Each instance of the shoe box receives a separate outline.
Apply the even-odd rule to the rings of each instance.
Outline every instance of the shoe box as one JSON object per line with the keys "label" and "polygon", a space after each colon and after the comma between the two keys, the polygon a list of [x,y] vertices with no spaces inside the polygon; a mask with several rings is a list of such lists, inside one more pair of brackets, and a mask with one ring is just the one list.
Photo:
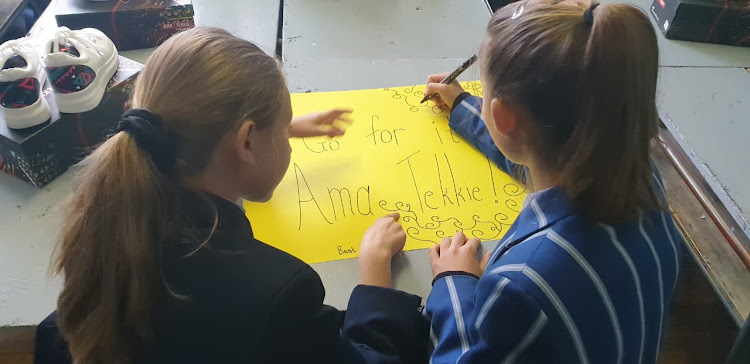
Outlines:
{"label": "shoe box", "polygon": [[37,187],[42,187],[67,170],[72,163],[72,154],[73,150],[71,142],[73,129],[67,127],[60,121],[60,117],[53,100],[53,90],[47,83],[42,92],[49,105],[52,118],[45,123],[29,128],[17,130],[7,128],[4,120],[0,121],[0,170],[15,176]]}
{"label": "shoe box", "polygon": [[660,29],[668,39],[672,39],[750,47],[750,0],[654,0],[650,11]]}
{"label": "shoe box", "polygon": [[66,0],[57,0],[55,15],[58,25],[67,27],[71,29],[94,28],[101,30],[112,40],[119,51],[156,47],[178,32],[189,29],[194,27],[194,15],[193,6],[190,0],[162,0],[158,1],[146,0],[112,1]]}
{"label": "shoe box", "polygon": [[86,112],[73,114],[59,113],[55,105],[52,88],[47,84],[43,93],[50,106],[52,116],[50,120],[38,126],[17,130],[7,128],[4,121],[0,119],[0,170],[15,176],[37,187],[42,187],[67,170],[69,166],[83,158],[112,133],[123,111],[129,108],[128,103],[136,77],[144,65],[119,55],[119,68],[108,84],[101,101],[96,108]]}

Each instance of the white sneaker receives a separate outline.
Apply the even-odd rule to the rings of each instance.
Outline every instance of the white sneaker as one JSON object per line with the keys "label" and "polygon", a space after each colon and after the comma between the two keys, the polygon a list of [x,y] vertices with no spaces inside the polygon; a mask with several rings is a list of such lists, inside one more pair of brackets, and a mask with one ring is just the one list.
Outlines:
{"label": "white sneaker", "polygon": [[112,41],[103,33],[96,29],[89,28],[72,31],[64,26],[57,29],[55,37],[46,44],[44,51],[48,52],[44,58],[47,73],[55,95],[55,100],[60,112],[69,113],[79,113],[88,111],[96,107],[100,102],[108,83],[118,68],[118,53]]}
{"label": "white sneaker", "polygon": [[51,117],[48,104],[42,93],[46,77],[39,54],[26,37],[8,41],[0,45],[0,91],[0,111],[7,126],[13,129],[20,129],[32,127],[46,122]]}

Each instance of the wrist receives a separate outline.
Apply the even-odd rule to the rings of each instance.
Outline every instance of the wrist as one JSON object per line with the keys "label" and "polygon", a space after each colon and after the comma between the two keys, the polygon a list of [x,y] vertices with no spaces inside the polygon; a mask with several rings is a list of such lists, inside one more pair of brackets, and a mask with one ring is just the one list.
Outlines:
{"label": "wrist", "polygon": [[391,253],[389,249],[381,248],[369,248],[360,246],[360,255],[359,253],[360,260],[366,260],[378,264],[390,264],[393,255]]}
{"label": "wrist", "polygon": [[392,287],[391,278],[391,260],[380,257],[364,257],[360,256],[359,266],[360,270],[360,280],[361,284],[390,288]]}
{"label": "wrist", "polygon": [[309,115],[305,115],[301,116],[293,117],[290,124],[288,133],[290,137],[304,137],[304,128],[303,124],[307,121]]}
{"label": "wrist", "polygon": [[456,105],[460,103],[465,99],[471,95],[469,92],[463,91],[455,98],[451,107],[451,112],[454,108],[455,110]]}
{"label": "wrist", "polygon": [[481,278],[477,275],[473,273],[465,271],[459,270],[452,270],[448,271],[444,271],[437,274],[435,276],[432,282],[433,287],[435,283],[436,282],[440,279],[448,276],[452,276],[461,275],[471,277],[476,279],[480,279]]}

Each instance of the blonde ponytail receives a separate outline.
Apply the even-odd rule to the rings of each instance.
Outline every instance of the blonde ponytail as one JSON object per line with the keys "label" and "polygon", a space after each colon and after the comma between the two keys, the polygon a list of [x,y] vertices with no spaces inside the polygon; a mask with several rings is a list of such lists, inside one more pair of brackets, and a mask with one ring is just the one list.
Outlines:
{"label": "blonde ponytail", "polygon": [[68,203],[54,267],[56,273],[64,273],[65,283],[58,299],[58,315],[61,332],[68,342],[71,354],[76,362],[125,362],[129,351],[152,340],[153,302],[159,293],[164,291],[160,277],[160,247],[170,234],[170,222],[175,221],[174,186],[154,166],[149,156],[144,153],[129,134],[120,132],[109,139],[82,162],[72,196]]}
{"label": "blonde ponytail", "polygon": [[135,354],[154,342],[155,306],[163,298],[185,298],[172,291],[163,276],[161,266],[162,250],[166,244],[175,244],[183,235],[184,223],[179,212],[177,190],[186,186],[186,180],[202,172],[209,162],[220,139],[243,122],[253,120],[258,129],[266,129],[277,119],[286,85],[278,62],[255,45],[216,28],[195,28],[173,36],[153,52],[136,82],[133,97],[133,107],[146,109],[159,117],[159,126],[170,138],[139,138],[138,125],[131,125],[111,137],[82,162],[73,194],[67,205],[66,217],[53,266],[54,273],[64,275],[64,285],[58,301],[58,318],[61,330],[75,362],[119,363],[132,361]]}

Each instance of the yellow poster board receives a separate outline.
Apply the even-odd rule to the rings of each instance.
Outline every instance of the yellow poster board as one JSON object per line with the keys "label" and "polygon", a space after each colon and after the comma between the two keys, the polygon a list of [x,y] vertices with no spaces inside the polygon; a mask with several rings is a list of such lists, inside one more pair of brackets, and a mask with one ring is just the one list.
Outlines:
{"label": "yellow poster board", "polygon": [[[344,136],[333,139],[325,137],[290,140],[293,150],[290,166],[285,177],[276,190],[272,199],[265,203],[244,203],[256,237],[309,263],[357,257],[361,238],[365,230],[379,217],[397,211],[401,213],[401,224],[407,234],[406,250],[427,248],[460,230],[468,236],[488,240],[500,239],[518,215],[525,195],[524,189],[448,127],[448,112],[443,112],[431,102],[420,105],[424,85],[353,91],[292,94],[293,114],[298,115],[340,107],[352,108],[354,122]],[[479,82],[469,82],[464,87],[474,94],[482,94]]]}

